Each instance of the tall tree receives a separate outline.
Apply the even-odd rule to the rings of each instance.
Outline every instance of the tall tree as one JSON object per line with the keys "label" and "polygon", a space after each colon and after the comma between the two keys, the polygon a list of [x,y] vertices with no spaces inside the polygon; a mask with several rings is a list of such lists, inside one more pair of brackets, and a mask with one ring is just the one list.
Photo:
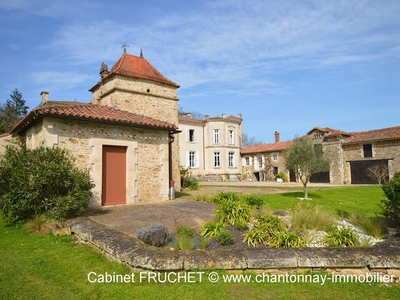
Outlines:
{"label": "tall tree", "polygon": [[0,133],[5,133],[12,129],[13,126],[21,119],[25,116],[28,111],[29,107],[24,103],[26,103],[21,94],[17,89],[14,89],[10,95],[10,99],[7,100],[6,103],[0,106]]}
{"label": "tall tree", "polygon": [[249,146],[263,144],[261,141],[257,141],[256,138],[248,136],[247,134],[243,133],[242,136],[242,147],[247,146]]}
{"label": "tall tree", "polygon": [[203,120],[205,117],[205,115],[201,113],[196,111],[190,112],[188,112],[184,111],[182,107],[179,107],[178,110],[178,116],[181,117],[185,116],[186,115],[190,114],[190,118],[194,119]]}
{"label": "tall tree", "polygon": [[306,137],[294,139],[294,145],[290,148],[284,152],[285,162],[287,170],[292,170],[297,178],[302,182],[304,190],[304,198],[307,199],[308,197],[307,189],[307,185],[312,175],[319,172],[324,172],[329,171],[330,167],[330,159],[327,155],[323,150],[321,145],[315,144],[313,142],[310,138]]}

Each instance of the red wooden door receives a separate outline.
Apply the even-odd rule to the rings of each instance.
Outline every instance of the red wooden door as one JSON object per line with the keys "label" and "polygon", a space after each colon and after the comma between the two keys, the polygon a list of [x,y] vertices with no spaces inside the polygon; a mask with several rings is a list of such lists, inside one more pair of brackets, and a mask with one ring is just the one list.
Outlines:
{"label": "red wooden door", "polygon": [[126,147],[117,146],[113,146],[103,145],[102,180],[102,205],[107,205],[126,204]]}

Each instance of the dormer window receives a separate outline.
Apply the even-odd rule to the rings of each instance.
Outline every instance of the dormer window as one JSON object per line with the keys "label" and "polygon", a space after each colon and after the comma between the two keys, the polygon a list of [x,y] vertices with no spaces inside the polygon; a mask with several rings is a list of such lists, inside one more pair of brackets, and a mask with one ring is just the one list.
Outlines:
{"label": "dormer window", "polygon": [[372,144],[364,144],[363,147],[363,154],[364,158],[373,157],[372,152]]}

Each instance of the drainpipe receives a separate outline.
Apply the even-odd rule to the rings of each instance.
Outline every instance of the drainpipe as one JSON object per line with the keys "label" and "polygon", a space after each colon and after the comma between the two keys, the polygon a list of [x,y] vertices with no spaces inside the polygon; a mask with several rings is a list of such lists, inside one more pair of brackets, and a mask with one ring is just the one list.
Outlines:
{"label": "drainpipe", "polygon": [[175,189],[174,185],[175,183],[173,179],[173,174],[172,165],[173,167],[172,158],[172,145],[175,139],[174,134],[179,133],[182,131],[174,130],[176,131],[170,131],[169,134],[168,150],[168,154],[169,158],[168,157],[169,163],[169,200],[171,200],[175,199]]}

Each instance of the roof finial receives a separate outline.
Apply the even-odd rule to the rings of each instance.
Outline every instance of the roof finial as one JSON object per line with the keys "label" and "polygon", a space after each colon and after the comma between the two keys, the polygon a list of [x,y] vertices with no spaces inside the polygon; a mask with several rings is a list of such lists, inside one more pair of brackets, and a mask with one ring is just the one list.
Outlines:
{"label": "roof finial", "polygon": [[126,44],[124,44],[123,43],[122,48],[124,48],[124,54],[126,54],[126,48],[130,46]]}
{"label": "roof finial", "polygon": [[140,51],[140,57],[143,58],[142,48]]}

